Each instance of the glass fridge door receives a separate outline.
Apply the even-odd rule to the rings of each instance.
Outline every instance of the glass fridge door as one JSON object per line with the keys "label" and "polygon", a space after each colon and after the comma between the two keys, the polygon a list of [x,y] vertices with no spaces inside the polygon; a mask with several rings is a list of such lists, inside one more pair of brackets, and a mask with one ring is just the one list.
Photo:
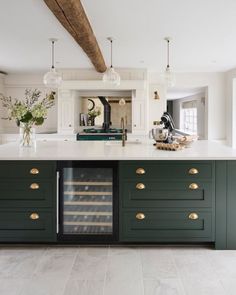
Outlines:
{"label": "glass fridge door", "polygon": [[63,211],[62,210],[63,218],[63,235],[113,235],[113,168],[111,167],[96,168],[90,167],[63,167],[63,177],[62,181],[63,187],[63,205],[62,203]]}

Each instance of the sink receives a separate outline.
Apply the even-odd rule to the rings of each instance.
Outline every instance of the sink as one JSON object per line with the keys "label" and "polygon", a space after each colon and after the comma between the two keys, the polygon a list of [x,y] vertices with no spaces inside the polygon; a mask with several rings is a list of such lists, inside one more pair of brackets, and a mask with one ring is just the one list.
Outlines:
{"label": "sink", "polygon": [[[110,146],[122,146],[122,141],[107,141],[105,144],[105,145]],[[129,140],[125,142],[125,145],[137,144],[141,144],[142,142],[139,140]]]}

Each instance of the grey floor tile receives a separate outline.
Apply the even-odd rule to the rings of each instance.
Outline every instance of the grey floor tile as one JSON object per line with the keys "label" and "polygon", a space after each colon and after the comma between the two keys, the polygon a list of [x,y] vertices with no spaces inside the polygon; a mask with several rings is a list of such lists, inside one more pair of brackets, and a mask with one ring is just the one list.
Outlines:
{"label": "grey floor tile", "polygon": [[177,278],[178,275],[176,269],[171,250],[170,250],[166,248],[144,248],[140,250],[141,252],[142,265],[143,275],[144,279],[154,279],[152,280],[158,279]]}
{"label": "grey floor tile", "polygon": [[65,255],[61,254],[61,255],[51,253],[46,255],[42,256],[34,272],[34,277],[42,278],[46,278],[50,276],[54,276],[54,277],[58,278],[62,277],[63,279],[66,275],[68,278],[70,274],[76,257],[76,255]]}
{"label": "grey floor tile", "polygon": [[179,280],[181,279],[162,279],[158,280],[144,280],[144,295],[185,295],[185,292],[181,281]]}
{"label": "grey floor tile", "polygon": [[139,249],[133,248],[111,248],[109,251],[108,260],[108,264],[106,277],[108,281],[113,280],[138,280],[142,279],[142,269],[140,253]]}
{"label": "grey floor tile", "polygon": [[0,279],[5,278],[31,278],[41,258],[41,256],[37,254],[26,252],[25,254],[21,252],[17,255],[15,252],[13,255],[1,255],[0,258]]}
{"label": "grey floor tile", "polygon": [[103,293],[104,281],[86,280],[76,280],[72,279],[68,281],[64,292],[63,295],[103,295]]}
{"label": "grey floor tile", "polygon": [[63,294],[65,287],[66,282],[66,278],[64,278],[53,276],[54,277],[35,278],[28,281],[24,286],[21,292],[20,291],[20,295],[63,295]]}
{"label": "grey floor tile", "polygon": [[223,278],[220,280],[227,295],[235,295],[236,293],[236,279],[234,278],[221,277]]}
{"label": "grey floor tile", "polygon": [[128,279],[130,280],[119,280],[121,281],[115,280],[106,280],[104,288],[104,295],[143,295],[143,284],[142,280],[132,280]]}
{"label": "grey floor tile", "polygon": [[218,279],[207,277],[209,278],[205,278],[204,276],[205,275],[197,277],[191,278],[188,277],[182,278],[183,285],[185,289],[186,295],[226,295],[225,291],[221,283]]}
{"label": "grey floor tile", "polygon": [[24,285],[29,281],[25,279],[15,279],[9,278],[11,279],[0,279],[0,294],[3,295],[22,295],[20,294],[22,290]]}
{"label": "grey floor tile", "polygon": [[96,248],[91,247],[87,248],[83,248],[79,249],[79,251],[72,269],[71,275],[71,279],[82,280],[104,280],[107,269],[108,248],[104,248],[100,247]]}

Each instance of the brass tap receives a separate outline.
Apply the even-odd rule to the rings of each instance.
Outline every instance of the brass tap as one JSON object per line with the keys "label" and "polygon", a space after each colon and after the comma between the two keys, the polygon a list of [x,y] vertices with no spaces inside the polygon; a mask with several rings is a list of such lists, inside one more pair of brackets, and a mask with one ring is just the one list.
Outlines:
{"label": "brass tap", "polygon": [[121,121],[122,135],[122,147],[126,146],[125,145],[125,142],[127,138],[127,134],[125,128],[124,118],[122,116]]}

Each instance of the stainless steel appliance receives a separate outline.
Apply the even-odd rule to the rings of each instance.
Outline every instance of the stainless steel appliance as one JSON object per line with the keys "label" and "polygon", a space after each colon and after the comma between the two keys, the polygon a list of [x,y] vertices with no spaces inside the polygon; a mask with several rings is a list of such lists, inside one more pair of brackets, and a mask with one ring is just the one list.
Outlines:
{"label": "stainless steel appliance", "polygon": [[161,121],[157,122],[159,121],[156,122],[156,127],[150,130],[150,136],[151,137],[157,142],[172,142],[172,132],[175,132],[175,125],[173,120],[171,116],[168,112],[164,112],[161,118]]}

